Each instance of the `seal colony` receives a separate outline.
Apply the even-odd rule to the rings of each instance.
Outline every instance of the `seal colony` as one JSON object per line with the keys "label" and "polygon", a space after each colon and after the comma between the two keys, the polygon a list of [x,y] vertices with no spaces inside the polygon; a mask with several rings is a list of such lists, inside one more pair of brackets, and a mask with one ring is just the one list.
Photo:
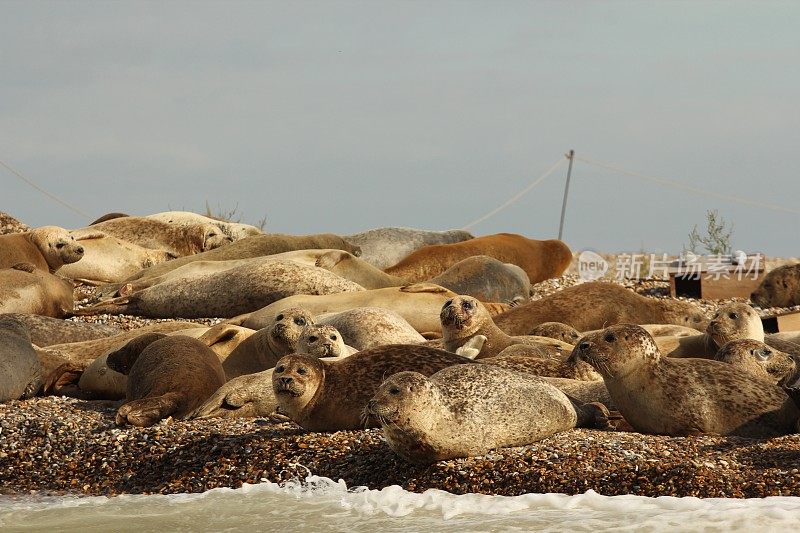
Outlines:
{"label": "seal colony", "polygon": [[[102,494],[123,492],[194,491],[266,478],[275,481],[289,479],[298,460],[314,472],[373,487],[397,483],[412,491],[433,487],[459,492],[514,493],[555,490],[690,495],[765,495],[780,490],[800,496],[800,484],[767,485],[765,481],[800,467],[800,459],[745,461],[742,449],[800,449],[795,433],[800,416],[791,387],[798,378],[791,338],[771,338],[759,331],[750,307],[708,308],[676,300],[645,297],[613,283],[586,283],[558,290],[570,277],[529,287],[548,268],[561,275],[560,243],[536,262],[516,248],[488,253],[483,240],[500,247],[507,238],[430,234],[431,243],[414,244],[409,268],[426,273],[429,265],[471,264],[454,277],[461,286],[425,273],[426,282],[367,289],[347,276],[386,281],[395,275],[366,264],[361,245],[389,257],[403,231],[368,232],[360,245],[334,235],[301,237],[257,234],[252,228],[218,225],[180,212],[146,220],[115,215],[96,225],[121,228],[113,243],[133,235],[161,256],[127,255],[124,264],[153,264],[95,288],[80,283],[62,312],[76,316],[67,321],[41,318],[39,310],[17,309],[26,297],[5,298],[15,316],[6,327],[26,362],[7,373],[16,386],[29,380],[18,397],[58,393],[96,400],[36,397],[0,403],[3,437],[0,443],[0,468],[0,494],[34,489]],[[708,448],[727,449],[743,482],[730,475],[709,476],[703,464],[722,465],[708,458]],[[9,270],[65,281],[61,269],[14,263]],[[702,461],[683,478],[657,451],[668,449],[671,457]],[[476,253],[466,258],[425,248],[470,243]],[[100,269],[117,250],[136,250],[115,245],[103,250],[109,256],[85,270],[103,282]],[[666,466],[645,474],[645,463],[631,462],[625,451]],[[39,464],[22,468],[12,467],[42,446]],[[136,317],[138,328],[125,327],[130,313],[162,317],[158,322]],[[633,344],[615,351],[608,333]],[[691,359],[697,347],[718,361]],[[754,439],[729,450],[727,441],[742,437]],[[76,243],[98,228],[75,230]],[[192,226],[211,232],[202,245],[200,232],[188,233]],[[125,333],[88,325],[122,325]],[[599,452],[607,468],[593,474]],[[155,233],[153,220],[174,228]],[[564,480],[563,466],[581,464]],[[679,359],[657,352],[661,346],[670,348]],[[73,456],[88,467],[69,467]],[[618,354],[632,355],[637,367]],[[36,300],[52,298],[45,289]],[[231,317],[227,324],[207,321]],[[152,444],[135,444],[140,436]]]}

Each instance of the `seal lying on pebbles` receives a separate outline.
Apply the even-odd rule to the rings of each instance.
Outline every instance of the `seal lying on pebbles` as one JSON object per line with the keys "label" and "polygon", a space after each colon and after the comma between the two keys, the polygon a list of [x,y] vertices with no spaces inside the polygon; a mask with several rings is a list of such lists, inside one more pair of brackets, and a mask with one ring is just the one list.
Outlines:
{"label": "seal lying on pebbles", "polygon": [[429,377],[419,373],[406,371],[394,374],[383,382],[367,405],[366,412],[380,421],[387,444],[396,453],[409,462],[420,464],[455,458],[482,455],[496,448],[522,446],[541,440],[555,433],[568,430],[580,425],[594,426],[599,407],[589,408],[577,407],[556,387],[516,372],[487,365],[457,365],[439,371]]}
{"label": "seal lying on pebbles", "polygon": [[[359,248],[347,242],[340,237],[332,234],[326,234],[299,236],[275,234],[253,236],[245,238],[228,245],[194,255],[178,258],[171,261],[150,267],[135,274],[125,281],[134,281],[161,276],[174,269],[195,261],[223,261],[237,259],[245,259],[272,255],[287,251],[322,248],[329,249],[341,249],[349,252],[358,257],[361,253]],[[118,286],[113,290],[119,290]]]}
{"label": "seal lying on pebbles", "polygon": [[217,227],[209,224],[195,224],[188,226],[176,226],[156,220],[140,217],[129,216],[117,218],[94,224],[88,227],[74,230],[70,232],[79,238],[83,234],[89,234],[99,231],[103,233],[145,248],[165,250],[181,257],[211,250],[232,242],[231,238],[226,235]]}
{"label": "seal lying on pebbles", "polygon": [[461,230],[433,231],[396,227],[374,229],[343,237],[348,241],[361,248],[363,252],[362,258],[380,269],[385,269],[397,263],[417,249],[427,245],[455,243],[474,238],[471,233]]}
{"label": "seal lying on pebbles", "polygon": [[91,284],[97,284],[121,282],[142,269],[176,258],[177,255],[165,250],[145,248],[98,231],[91,233],[87,233],[80,236],[78,242],[84,249],[82,260],[63,266],[59,271],[59,275]]}
{"label": "seal lying on pebbles", "polygon": [[471,363],[471,361],[448,352],[416,345],[391,345],[366,350],[340,360],[329,362],[304,354],[292,354],[279,360],[272,375],[272,384],[279,410],[305,429],[311,431],[335,431],[361,428],[365,426],[361,416],[365,406],[385,377],[406,370],[415,370],[426,376],[453,364]]}
{"label": "seal lying on pebbles", "polygon": [[709,323],[701,308],[693,304],[676,300],[648,298],[637,294],[633,291],[612,283],[602,282],[588,282],[564,289],[556,293],[535,301],[515,307],[494,318],[495,324],[509,335],[527,335],[537,326],[545,322],[557,321],[570,325],[580,331],[599,329],[611,324],[624,323],[650,324],[663,323],[687,326],[703,331]]}
{"label": "seal lying on pebbles", "polygon": [[178,226],[188,226],[200,224],[208,224],[216,226],[226,235],[234,241],[250,236],[264,234],[259,228],[251,225],[221,220],[186,211],[170,211],[147,215],[145,218],[151,219]]}
{"label": "seal lying on pebbles", "polygon": [[333,294],[318,296],[301,294],[280,300],[257,311],[241,316],[229,321],[231,323],[255,329],[268,325],[272,317],[282,309],[289,307],[301,307],[308,310],[315,316],[327,313],[340,312],[359,307],[379,307],[391,310],[403,317],[416,330],[421,333],[442,331],[439,316],[442,303],[456,294],[444,288],[433,284],[420,283],[402,287]]}
{"label": "seal lying on pebbles", "polygon": [[797,380],[798,366],[796,360],[788,354],[772,348],[764,343],[750,339],[741,339],[728,342],[716,353],[715,360],[733,365],[754,375],[768,379],[781,386],[792,386]]}
{"label": "seal lying on pebbles", "polygon": [[800,263],[791,265],[785,265],[777,268],[768,273],[761,282],[757,289],[751,293],[750,298],[753,303],[759,307],[764,308],[778,307],[782,308],[800,305]]}
{"label": "seal lying on pebbles", "polygon": [[276,399],[272,389],[272,377],[274,368],[271,368],[260,372],[238,376],[228,381],[218,389],[202,404],[193,411],[187,418],[235,418],[266,417],[274,413],[277,406]]}
{"label": "seal lying on pebbles", "polygon": [[303,330],[299,339],[298,348],[298,352],[315,356],[319,358],[330,357],[346,357],[358,352],[355,349],[345,344],[341,335],[335,327],[328,325],[308,325]]}
{"label": "seal lying on pebbles", "polygon": [[306,310],[302,308],[287,308],[278,312],[270,325],[257,331],[237,346],[223,362],[223,366],[228,380],[242,375],[255,373],[274,367],[278,360],[282,357],[298,350],[300,338],[305,328],[314,324],[313,316]]}
{"label": "seal lying on pebbles", "polygon": [[13,313],[5,315],[0,315],[0,318],[8,317],[16,319],[25,325],[30,335],[31,342],[37,346],[44,347],[58,344],[78,342],[109,337],[121,332],[118,328],[109,325],[88,323],[60,319],[33,314],[24,314]]}
{"label": "seal lying on pebbles", "polygon": [[376,346],[391,344],[419,344],[426,340],[405,319],[395,312],[387,309],[376,307],[358,307],[353,309],[330,314],[319,315],[315,318],[319,324],[333,326],[340,332],[348,345],[358,350],[362,350]]}
{"label": "seal lying on pebbles", "polygon": [[759,438],[779,436],[796,431],[800,410],[786,393],[768,380],[756,378],[724,363],[702,359],[679,359],[662,357],[652,337],[638,325],[621,324],[583,337],[575,349],[575,356],[591,364],[603,377],[606,386],[618,409],[633,428],[640,432],[680,436],[703,433]]}
{"label": "seal lying on pebbles", "polygon": [[506,334],[496,326],[484,305],[476,299],[468,296],[458,295],[444,302],[440,315],[441,326],[443,334],[442,340],[445,349],[454,353],[470,339],[480,334],[486,338],[479,350],[477,358],[493,357],[513,344],[529,344],[546,349],[548,353],[557,356],[565,356],[572,351],[573,346],[548,337],[512,337]]}
{"label": "seal lying on pebbles", "polygon": [[65,265],[79,261],[84,256],[84,249],[66,229],[55,226],[44,226],[22,233],[0,235],[0,269],[10,268],[19,263],[28,263],[45,272],[55,272]]}
{"label": "seal lying on pebbles", "polygon": [[118,425],[132,424],[138,426],[149,426],[166,417],[183,418],[201,404],[226,382],[224,372],[215,353],[198,340],[183,336],[168,336],[157,333],[150,333],[135,339],[119,350],[110,354],[107,359],[108,366],[115,371],[128,375],[126,402],[117,410],[116,421]]}
{"label": "seal lying on pebbles", "polygon": [[21,321],[15,318],[6,316],[0,316],[0,402],[30,397],[36,394],[42,384],[42,368],[31,343],[27,328]]}
{"label": "seal lying on pebbles", "polygon": [[417,250],[395,265],[385,269],[386,273],[414,282],[418,282],[434,278],[459,261],[472,256],[487,255],[505,263],[512,263],[522,268],[527,274],[531,283],[535,283],[560,276],[566,269],[572,260],[572,253],[564,242],[556,240],[533,240],[520,235],[505,233],[479,237],[458,243],[426,246]]}
{"label": "seal lying on pebbles", "polygon": [[45,270],[36,269],[31,263],[20,263],[11,268],[0,269],[0,313],[10,313],[33,314],[57,318],[61,318],[73,310],[74,304],[72,283],[52,274]]}
{"label": "seal lying on pebbles", "polygon": [[157,285],[133,294],[93,305],[77,311],[77,315],[112,314],[130,314],[155,318],[183,317],[188,318],[213,317],[232,317],[253,311],[295,294],[324,294],[363,291],[361,287],[322,269],[306,267],[290,261],[276,261],[266,260],[185,282],[178,280]]}

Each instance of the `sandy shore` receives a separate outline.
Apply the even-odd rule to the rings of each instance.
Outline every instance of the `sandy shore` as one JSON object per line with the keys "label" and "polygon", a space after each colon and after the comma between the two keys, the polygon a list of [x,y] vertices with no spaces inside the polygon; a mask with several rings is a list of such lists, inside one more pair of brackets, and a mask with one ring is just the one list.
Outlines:
{"label": "sandy shore", "polygon": [[292,423],[275,424],[266,419],[166,421],[149,428],[116,428],[113,419],[116,403],[50,397],[0,404],[0,494],[60,494],[109,495],[123,493],[164,493],[199,492],[218,487],[237,487],[264,479],[275,481],[303,478],[309,473],[344,480],[349,487],[379,488],[395,484],[413,492],[435,487],[455,493],[480,493],[510,495],[550,492],[576,494],[591,489],[606,495],[626,494],[713,497],[761,497],[771,495],[800,495],[800,435],[764,440],[705,436],[676,438],[611,431],[577,430],[561,433],[530,446],[496,451],[482,457],[445,461],[422,467],[413,466],[396,457],[383,441],[380,430],[346,431],[329,434],[309,433]]}

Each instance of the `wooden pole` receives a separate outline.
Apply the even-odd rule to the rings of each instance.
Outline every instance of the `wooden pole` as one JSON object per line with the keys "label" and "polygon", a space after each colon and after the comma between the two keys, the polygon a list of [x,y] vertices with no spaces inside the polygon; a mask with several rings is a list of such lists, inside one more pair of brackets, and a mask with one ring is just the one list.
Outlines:
{"label": "wooden pole", "polygon": [[568,170],[567,174],[564,194],[561,213],[559,231],[558,235],[558,239],[561,240],[562,239],[567,201],[569,187],[574,156],[574,150],[571,149],[569,153],[565,155],[569,160]]}

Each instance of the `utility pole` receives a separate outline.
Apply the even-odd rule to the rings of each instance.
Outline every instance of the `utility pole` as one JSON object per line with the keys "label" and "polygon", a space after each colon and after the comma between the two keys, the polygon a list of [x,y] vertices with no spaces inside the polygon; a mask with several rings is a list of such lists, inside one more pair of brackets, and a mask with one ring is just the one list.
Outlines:
{"label": "utility pole", "polygon": [[562,206],[558,238],[560,240],[562,239],[564,223],[565,219],[565,213],[572,168],[574,157],[574,150],[571,149],[568,154],[565,154],[569,161],[564,194]]}

